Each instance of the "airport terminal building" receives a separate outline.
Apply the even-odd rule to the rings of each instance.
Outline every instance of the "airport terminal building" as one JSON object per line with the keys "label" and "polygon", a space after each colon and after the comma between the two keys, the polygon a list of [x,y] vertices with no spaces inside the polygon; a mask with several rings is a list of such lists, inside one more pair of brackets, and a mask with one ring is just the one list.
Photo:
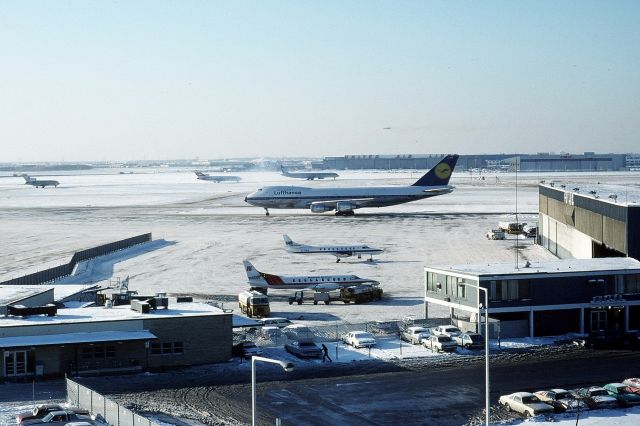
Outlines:
{"label": "airport terminal building", "polygon": [[619,256],[629,256],[640,260],[640,190],[625,187],[601,185],[588,188],[579,185],[541,184],[539,188],[539,243],[559,258],[577,258],[582,259]]}

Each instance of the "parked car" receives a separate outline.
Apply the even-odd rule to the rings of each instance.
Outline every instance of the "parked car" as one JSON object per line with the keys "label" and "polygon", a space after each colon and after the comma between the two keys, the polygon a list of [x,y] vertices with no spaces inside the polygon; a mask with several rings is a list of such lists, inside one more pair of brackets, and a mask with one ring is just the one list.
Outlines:
{"label": "parked car", "polygon": [[242,357],[248,359],[253,356],[257,356],[262,355],[263,351],[253,342],[249,341],[243,341],[236,344],[232,347],[232,356]]}
{"label": "parked car", "polygon": [[456,336],[461,335],[462,333],[460,329],[454,326],[450,325],[442,325],[436,327],[432,329],[432,334],[440,336],[446,336],[452,338]]}
{"label": "parked car", "polygon": [[575,395],[564,389],[550,389],[552,390],[534,392],[535,395],[543,402],[553,406],[556,413],[588,410],[589,406],[584,401],[577,399]]}
{"label": "parked car", "polygon": [[577,396],[583,399],[588,404],[591,409],[601,409],[618,407],[618,403],[617,399],[609,394],[608,391],[601,387],[594,386],[589,388],[583,388],[579,389],[575,392]]}
{"label": "parked car", "polygon": [[374,337],[370,333],[363,331],[352,331],[343,336],[343,341],[348,344],[356,348],[371,347],[376,345],[376,341]]}
{"label": "parked car", "polygon": [[504,240],[505,238],[505,232],[499,229],[493,229],[488,231],[487,230],[486,237],[487,239],[492,240]]}
{"label": "parked car", "polygon": [[610,383],[602,387],[611,395],[615,397],[621,407],[628,407],[633,406],[640,405],[640,395],[631,391],[627,385],[622,383]]}
{"label": "parked car", "polygon": [[34,425],[51,426],[60,426],[72,422],[88,422],[93,425],[91,417],[87,415],[78,414],[73,411],[67,410],[62,410],[58,411],[51,411],[45,416],[39,419],[24,420],[20,424],[20,426]]}
{"label": "parked car", "polygon": [[422,341],[424,347],[433,350],[431,351],[446,352],[452,352],[457,349],[457,345],[450,337],[442,335],[431,335]]}
{"label": "parked car", "polygon": [[263,325],[264,326],[275,326],[281,328],[285,327],[292,324],[292,323],[289,319],[277,317],[272,317],[268,318],[263,318],[259,320]]}
{"label": "parked car", "polygon": [[430,336],[429,330],[423,327],[417,326],[411,326],[406,329],[400,333],[400,338],[412,344],[418,344],[422,343],[422,340]]}
{"label": "parked car", "polygon": [[308,340],[291,341],[285,344],[285,350],[290,353],[298,357],[303,358],[320,358],[322,355],[322,349],[311,340],[307,339]]}
{"label": "parked car", "polygon": [[590,332],[585,340],[585,346],[590,348],[599,349],[610,349],[623,348],[625,343],[625,336],[623,332],[615,330],[602,330],[600,331],[594,331]]}
{"label": "parked car", "polygon": [[528,417],[532,417],[544,413],[554,413],[554,407],[541,401],[537,396],[528,392],[517,392],[509,395],[504,395],[499,398],[499,403],[507,407],[511,410],[522,414]]}
{"label": "parked car", "polygon": [[283,337],[283,333],[281,329],[279,327],[275,326],[263,326],[259,331],[258,336],[264,339],[271,340],[276,340],[279,338]]}
{"label": "parked car", "polygon": [[315,337],[313,333],[310,328],[304,325],[300,324],[292,324],[283,328],[282,330],[286,336],[290,339],[295,340],[311,340]]}
{"label": "parked car", "polygon": [[89,411],[84,409],[73,407],[64,407],[59,404],[40,404],[35,407],[30,411],[22,412],[16,415],[16,423],[19,424],[23,421],[31,420],[36,419],[40,419],[48,414],[53,411],[62,411],[67,410],[72,411],[78,414],[88,415]]}
{"label": "parked car", "polygon": [[623,384],[627,385],[630,391],[635,393],[640,394],[640,378],[628,378],[622,381]]}
{"label": "parked car", "polygon": [[482,335],[475,333],[464,333],[454,337],[454,341],[460,346],[466,349],[484,349],[484,338]]}

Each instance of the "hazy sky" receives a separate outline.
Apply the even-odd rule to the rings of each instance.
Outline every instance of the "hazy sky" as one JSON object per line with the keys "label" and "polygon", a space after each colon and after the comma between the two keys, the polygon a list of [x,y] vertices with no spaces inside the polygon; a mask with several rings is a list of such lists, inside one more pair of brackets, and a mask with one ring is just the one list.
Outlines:
{"label": "hazy sky", "polygon": [[640,152],[640,1],[297,1],[48,1],[0,0],[0,162],[195,158],[220,158],[236,156],[317,156],[353,154],[534,152],[553,151]]}

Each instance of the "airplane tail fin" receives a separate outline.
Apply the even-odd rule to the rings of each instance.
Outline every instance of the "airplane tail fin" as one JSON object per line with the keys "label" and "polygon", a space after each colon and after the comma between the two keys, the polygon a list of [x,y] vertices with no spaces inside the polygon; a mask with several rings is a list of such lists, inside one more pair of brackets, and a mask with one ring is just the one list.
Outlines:
{"label": "airplane tail fin", "polygon": [[284,234],[283,237],[284,241],[287,246],[291,246],[295,244],[288,235]]}
{"label": "airplane tail fin", "polygon": [[25,179],[25,183],[28,183],[33,181],[35,179],[25,174],[24,174],[21,176]]}
{"label": "airplane tail fin", "polygon": [[205,174],[200,171],[194,171],[195,174],[200,177],[201,176],[205,176],[203,175]]}
{"label": "airplane tail fin", "polygon": [[460,155],[455,154],[453,155],[448,155],[445,157],[416,182],[411,186],[438,186],[447,185]]}
{"label": "airplane tail fin", "polygon": [[247,259],[243,260],[243,264],[245,268],[245,271],[249,280],[258,278],[262,278],[262,276],[259,271],[255,269],[255,268]]}
{"label": "airplane tail fin", "polygon": [[281,169],[282,175],[286,176],[290,175],[289,174],[287,170],[284,166],[285,165],[281,165]]}

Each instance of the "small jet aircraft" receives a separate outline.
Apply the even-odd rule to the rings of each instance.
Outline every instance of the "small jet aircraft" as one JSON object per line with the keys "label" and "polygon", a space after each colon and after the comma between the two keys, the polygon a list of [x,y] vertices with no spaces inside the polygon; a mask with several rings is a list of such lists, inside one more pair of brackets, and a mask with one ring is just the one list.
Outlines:
{"label": "small jet aircraft", "polygon": [[309,180],[317,179],[332,178],[336,179],[339,175],[333,172],[290,172],[283,166],[281,166],[282,175],[287,177],[298,178]]}
{"label": "small jet aircraft", "polygon": [[321,213],[335,210],[335,216],[354,216],[354,210],[361,208],[390,206],[445,194],[451,193],[455,188],[448,184],[458,159],[459,155],[447,155],[423,176],[410,186],[397,186],[375,187],[368,186],[347,188],[341,187],[334,187],[314,188],[291,186],[269,186],[261,188],[245,197],[245,202],[265,208],[265,213],[269,216],[269,208],[286,209],[308,209],[313,213]]}
{"label": "small jet aircraft", "polygon": [[326,292],[336,290],[344,287],[357,286],[363,284],[379,285],[378,281],[359,277],[354,275],[337,275],[307,276],[277,275],[265,273],[258,271],[246,258],[243,262],[248,279],[252,289],[255,289],[265,293],[269,289],[278,289],[287,290],[292,289],[301,290],[313,290],[319,292]]}
{"label": "small jet aircraft", "polygon": [[199,180],[212,181],[218,183],[225,181],[239,182],[242,178],[238,176],[226,175],[211,175],[204,173],[200,171],[196,171],[194,172]]}
{"label": "small jet aircraft", "polygon": [[56,187],[60,184],[59,181],[55,180],[39,180],[35,178],[33,178],[25,174],[21,175],[25,180],[25,184],[33,186],[37,188],[38,187],[44,188],[47,186],[52,186]]}
{"label": "small jet aircraft", "polygon": [[306,245],[294,242],[288,235],[283,235],[286,250],[292,253],[309,254],[330,254],[336,256],[336,263],[339,263],[342,258],[350,257],[356,255],[360,259],[363,254],[371,256],[367,261],[373,261],[373,255],[382,253],[383,250],[360,244],[357,244],[345,246],[314,246]]}

